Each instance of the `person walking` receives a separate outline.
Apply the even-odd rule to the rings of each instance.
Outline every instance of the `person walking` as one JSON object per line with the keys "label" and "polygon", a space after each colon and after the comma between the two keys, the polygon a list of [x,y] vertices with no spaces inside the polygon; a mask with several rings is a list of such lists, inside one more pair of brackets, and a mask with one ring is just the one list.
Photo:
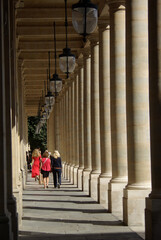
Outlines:
{"label": "person walking", "polygon": [[39,179],[40,171],[40,154],[38,149],[34,149],[32,153],[32,165],[31,163],[32,167],[32,178],[35,178],[35,181]]}
{"label": "person walking", "polygon": [[41,163],[41,172],[43,176],[44,189],[45,188],[46,190],[46,186],[48,189],[49,179],[49,174],[51,170],[51,161],[48,156],[48,152],[44,152],[43,155]]}
{"label": "person walking", "polygon": [[[42,175],[40,170],[39,180],[39,183],[40,185],[43,184],[43,176]],[[40,169],[41,171],[41,160],[42,162],[41,150],[42,149],[38,148],[40,156]]]}
{"label": "person walking", "polygon": [[53,156],[52,155],[50,156],[52,169],[53,175],[53,180],[55,189],[56,187],[60,188],[61,182],[61,178],[62,166],[60,154],[57,150],[55,150]]}

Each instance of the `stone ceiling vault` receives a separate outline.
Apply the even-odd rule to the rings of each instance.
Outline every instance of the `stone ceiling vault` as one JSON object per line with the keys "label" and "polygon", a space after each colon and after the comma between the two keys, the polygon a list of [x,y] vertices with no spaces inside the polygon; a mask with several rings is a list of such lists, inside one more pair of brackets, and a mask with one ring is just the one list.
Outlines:
{"label": "stone ceiling vault", "polygon": [[[64,0],[21,0],[17,3],[16,16],[16,29],[17,51],[17,55],[20,62],[21,63],[22,79],[24,81],[25,97],[25,106],[28,115],[37,115],[40,98],[44,89],[44,82],[46,79],[46,73],[48,66],[48,51],[51,51],[51,74],[55,73],[54,72],[54,52],[53,29],[53,22],[56,22],[57,53],[57,57],[62,51],[65,46],[65,28],[64,24],[65,18]],[[84,47],[84,43],[81,36],[76,33],[72,25],[71,16],[72,12],[71,10],[72,4],[77,3],[79,0],[67,0],[68,28],[68,45],[73,53],[78,57],[80,50]],[[99,13],[99,18],[108,18],[107,4],[105,0],[92,0],[92,2],[98,5]],[[65,81],[65,75],[59,70],[58,61],[57,62],[57,67],[59,76]]]}

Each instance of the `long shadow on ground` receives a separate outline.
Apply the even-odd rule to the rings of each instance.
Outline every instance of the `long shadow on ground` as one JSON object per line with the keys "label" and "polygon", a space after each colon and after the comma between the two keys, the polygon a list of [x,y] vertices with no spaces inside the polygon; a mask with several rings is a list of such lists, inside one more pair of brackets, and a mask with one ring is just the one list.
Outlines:
{"label": "long shadow on ground", "polygon": [[59,219],[45,218],[29,217],[24,217],[21,219],[25,220],[38,221],[47,222],[51,222],[55,223],[54,222],[66,223],[70,223],[87,224],[99,225],[108,226],[123,226],[124,224],[120,221],[116,220],[118,221],[100,221],[100,220],[98,221],[94,220],[96,221],[88,220],[79,220]]}
{"label": "long shadow on ground", "polygon": [[59,234],[50,234],[46,233],[36,232],[20,231],[19,234],[19,240],[52,240],[50,239],[59,240],[142,240],[142,238],[135,233],[134,232],[126,233],[116,233],[98,234]]}

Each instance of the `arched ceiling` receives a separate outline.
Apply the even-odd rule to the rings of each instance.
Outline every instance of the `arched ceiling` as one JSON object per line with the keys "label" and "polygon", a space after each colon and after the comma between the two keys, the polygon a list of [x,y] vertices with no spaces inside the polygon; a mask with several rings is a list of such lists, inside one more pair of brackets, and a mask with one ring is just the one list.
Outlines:
{"label": "arched ceiling", "polygon": [[[64,24],[65,20],[65,5],[64,0],[19,0],[16,6],[16,28],[17,50],[18,59],[22,65],[22,75],[24,83],[25,95],[25,106],[28,115],[37,115],[38,107],[40,99],[42,95],[42,90],[44,90],[44,81],[47,79],[46,74],[48,66],[48,51],[51,51],[51,73],[54,74],[54,57],[53,22],[56,22],[57,55],[58,56],[62,51],[65,46],[65,28]],[[84,46],[84,43],[81,36],[76,33],[72,25],[71,17],[72,13],[71,8],[73,4],[78,2],[78,0],[67,0],[68,30],[68,45],[77,58],[80,51]],[[99,18],[108,18],[108,8],[105,0],[93,0],[90,2],[97,4],[99,11]],[[59,70],[58,61],[57,62],[57,69],[59,75],[65,83],[65,75]]]}

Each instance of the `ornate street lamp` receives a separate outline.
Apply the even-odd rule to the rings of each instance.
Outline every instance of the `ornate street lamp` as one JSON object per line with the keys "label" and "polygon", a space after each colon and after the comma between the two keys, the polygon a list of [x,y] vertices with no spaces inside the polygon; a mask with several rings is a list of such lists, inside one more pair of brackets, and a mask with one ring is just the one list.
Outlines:
{"label": "ornate street lamp", "polygon": [[83,37],[84,43],[86,40],[86,36],[93,32],[95,29],[97,25],[98,19],[98,14],[97,5],[93,4],[90,0],[81,0],[77,3],[72,5],[72,20],[73,26],[77,33],[84,36]]}
{"label": "ornate street lamp", "polygon": [[75,55],[72,54],[70,48],[68,48],[67,35],[67,28],[68,24],[67,19],[67,0],[65,0],[65,20],[66,36],[66,48],[63,49],[63,53],[59,55],[59,64],[61,71],[67,74],[67,78],[69,77],[69,73],[73,72],[75,67]]}
{"label": "ornate street lamp", "polygon": [[56,66],[57,68],[56,63],[56,58],[57,60],[56,51],[56,38],[55,25],[55,21],[54,24],[54,40],[55,56],[55,73],[53,74],[53,78],[50,79],[50,92],[53,92],[56,97],[58,94],[62,89],[62,79],[59,78],[57,73]]}
{"label": "ornate street lamp", "polygon": [[[48,91],[46,96],[45,94],[45,104],[49,106],[52,105],[54,105],[55,100],[53,95],[51,91],[49,90],[48,85],[48,76],[47,79],[47,91]],[[48,52],[49,60],[49,81],[50,79],[50,52]]]}
{"label": "ornate street lamp", "polygon": [[45,104],[49,106],[52,105],[54,105],[55,100],[54,97],[50,91],[49,90],[46,96],[45,94]]}

